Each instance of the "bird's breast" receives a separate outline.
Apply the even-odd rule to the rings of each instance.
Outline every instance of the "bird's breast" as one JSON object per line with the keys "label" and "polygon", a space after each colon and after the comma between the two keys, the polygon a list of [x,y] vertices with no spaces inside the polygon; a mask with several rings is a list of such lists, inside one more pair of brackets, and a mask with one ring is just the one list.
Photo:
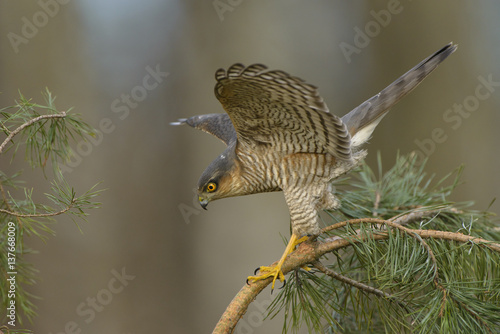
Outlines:
{"label": "bird's breast", "polygon": [[263,154],[258,152],[238,155],[241,168],[241,180],[248,194],[263,192],[279,191],[292,182],[326,182],[331,179],[339,165],[334,157],[329,154],[304,153],[284,154],[280,152],[271,152]]}

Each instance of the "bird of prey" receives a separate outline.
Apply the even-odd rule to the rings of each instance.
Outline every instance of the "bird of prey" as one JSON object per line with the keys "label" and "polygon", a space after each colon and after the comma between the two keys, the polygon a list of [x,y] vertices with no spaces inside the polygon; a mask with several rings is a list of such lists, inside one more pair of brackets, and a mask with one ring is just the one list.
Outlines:
{"label": "bird of prey", "polygon": [[367,100],[341,118],[331,113],[315,87],[298,78],[278,70],[269,70],[263,64],[254,64],[247,67],[238,63],[231,66],[227,70],[221,69],[216,71],[215,95],[222,105],[226,113],[202,115],[180,120],[171,124],[176,125],[185,124],[213,135],[225,143],[227,147],[204,171],[198,182],[198,195],[201,206],[205,209],[210,201],[222,198],[282,190],[290,212],[292,234],[284,253],[277,265],[270,267],[260,267],[260,275],[248,277],[250,282],[273,277],[272,289],[277,278],[284,282],[284,277],[281,268],[287,256],[300,243],[320,233],[318,210],[339,208],[340,202],[332,192],[331,181],[348,172],[359,164],[367,153],[361,147],[369,138],[377,125],[393,105],[412,90],[458,47],[450,43],[425,59],[376,95]]}

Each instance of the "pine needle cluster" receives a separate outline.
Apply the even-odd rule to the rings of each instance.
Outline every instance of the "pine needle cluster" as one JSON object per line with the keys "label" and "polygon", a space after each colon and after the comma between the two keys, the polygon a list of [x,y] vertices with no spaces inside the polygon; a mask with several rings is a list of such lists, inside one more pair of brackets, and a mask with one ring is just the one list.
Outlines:
{"label": "pine needle cluster", "polygon": [[[35,284],[37,271],[29,262],[25,261],[25,255],[36,252],[25,245],[25,237],[36,236],[44,240],[54,233],[49,224],[54,223],[56,216],[64,214],[71,216],[74,221],[85,220],[89,210],[100,206],[94,199],[100,192],[95,186],[80,196],[65,180],[59,166],[70,159],[72,152],[70,143],[94,135],[94,130],[81,119],[79,115],[69,111],[57,111],[55,104],[55,97],[46,89],[43,104],[37,104],[21,95],[14,105],[0,109],[0,158],[3,162],[12,161],[19,151],[25,149],[25,160],[31,167],[43,170],[44,178],[48,178],[45,170],[48,165],[52,166],[51,192],[45,194],[46,200],[44,204],[33,200],[35,190],[26,186],[20,170],[10,175],[0,168],[0,323],[8,324],[10,320],[6,311],[14,299],[15,302],[15,324],[22,325],[26,320],[31,321],[36,314],[36,307],[33,301],[37,298],[26,290],[27,286]],[[15,332],[11,324],[0,327],[0,331]],[[15,276],[15,286],[12,282],[7,279]],[[17,330],[16,333],[26,332]]]}
{"label": "pine needle cluster", "polygon": [[351,173],[349,181],[343,179],[336,183],[337,193],[342,203],[341,209],[327,214],[323,231],[317,242],[321,244],[341,239],[348,240],[347,246],[329,252],[310,265],[312,270],[295,269],[289,276],[287,283],[269,307],[269,318],[284,311],[285,319],[283,332],[295,332],[304,325],[310,332],[327,333],[500,333],[500,228],[492,213],[471,210],[472,203],[453,203],[448,199],[460,181],[461,167],[438,181],[424,173],[425,164],[418,165],[416,158],[411,156],[398,157],[394,166],[383,174],[380,159],[377,174],[365,164],[358,171]]}

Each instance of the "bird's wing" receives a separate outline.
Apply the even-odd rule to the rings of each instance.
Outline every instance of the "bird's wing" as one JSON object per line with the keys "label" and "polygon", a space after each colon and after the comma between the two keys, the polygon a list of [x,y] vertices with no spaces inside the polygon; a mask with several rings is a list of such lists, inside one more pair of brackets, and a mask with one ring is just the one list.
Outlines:
{"label": "bird's wing", "polygon": [[352,143],[353,147],[359,146],[368,140],[376,126],[394,104],[411,91],[444,60],[452,53],[456,50],[457,46],[450,43],[445,46],[421,62],[399,78],[379,93],[366,101],[341,118],[346,125],[352,138]]}
{"label": "bird's wing", "polygon": [[207,114],[205,115],[194,116],[186,119],[180,119],[176,122],[169,123],[172,125],[179,125],[186,124],[194,128],[201,130],[214,136],[223,141],[226,145],[230,145],[234,141],[236,140],[236,132],[232,123],[228,115],[226,114]]}
{"label": "bird's wing", "polygon": [[303,80],[289,75],[283,71],[269,70],[264,65],[256,64],[246,67],[241,64],[234,64],[226,71],[220,68],[216,73],[215,94],[229,116],[235,128],[239,144],[248,145],[252,148],[256,145],[270,145],[274,150],[289,153],[329,153],[342,160],[351,160],[350,136],[345,125],[338,117],[328,112],[328,108],[314,86],[307,84]]}

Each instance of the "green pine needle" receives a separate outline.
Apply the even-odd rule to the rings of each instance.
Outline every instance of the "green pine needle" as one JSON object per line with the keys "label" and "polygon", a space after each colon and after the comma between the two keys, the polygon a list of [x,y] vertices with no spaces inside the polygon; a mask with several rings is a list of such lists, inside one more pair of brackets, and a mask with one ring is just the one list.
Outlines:
{"label": "green pine needle", "polygon": [[[27,292],[25,287],[36,283],[37,270],[24,260],[25,255],[36,253],[25,245],[24,240],[25,236],[36,236],[45,241],[47,237],[54,234],[50,225],[56,222],[56,217],[63,214],[69,214],[76,223],[76,219],[86,220],[88,210],[97,208],[101,205],[94,200],[102,190],[97,190],[97,184],[80,196],[65,180],[59,166],[69,160],[72,152],[70,144],[95,134],[95,129],[80,119],[79,115],[72,113],[70,109],[66,111],[58,111],[55,105],[55,98],[48,89],[44,95],[45,104],[34,103],[21,94],[15,105],[0,109],[0,130],[3,134],[0,138],[0,155],[5,156],[10,153],[11,162],[20,148],[24,148],[26,162],[34,168],[40,168],[44,170],[48,163],[52,165],[54,179],[51,183],[51,193],[46,194],[47,203],[36,202],[33,198],[34,189],[25,186],[19,171],[10,177],[0,170],[0,246],[2,250],[8,249],[8,232],[14,222],[16,244],[15,253],[16,289],[15,293],[16,309],[16,324],[23,324],[26,319],[31,322],[36,315],[36,307],[34,303],[37,297]],[[13,298],[8,298],[9,284],[6,279],[0,280],[1,310],[6,310],[9,302]],[[0,276],[7,278],[13,270],[9,267],[8,252],[1,251],[0,256]],[[1,323],[7,323],[6,311],[0,311]],[[9,328],[10,333],[29,333],[30,331]],[[0,330],[7,330],[4,325]]]}

